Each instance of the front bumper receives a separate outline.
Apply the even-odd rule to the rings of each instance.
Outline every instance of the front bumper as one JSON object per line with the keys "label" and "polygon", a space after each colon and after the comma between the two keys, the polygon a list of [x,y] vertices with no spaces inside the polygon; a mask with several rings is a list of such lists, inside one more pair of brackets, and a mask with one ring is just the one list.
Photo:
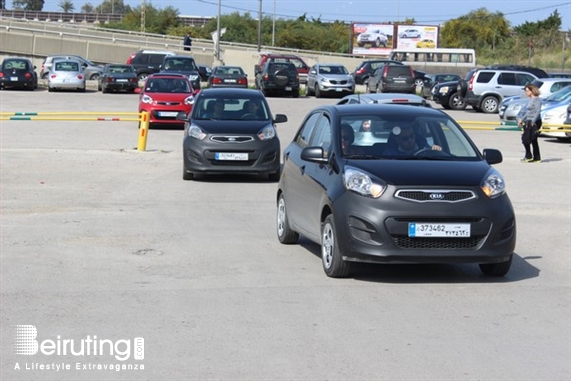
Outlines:
{"label": "front bumper", "polygon": [[176,117],[179,112],[183,112],[189,115],[193,107],[191,105],[187,105],[181,104],[174,106],[162,106],[148,105],[146,104],[139,107],[139,113],[145,111],[149,113],[149,124],[171,124],[184,125],[184,121],[178,120],[177,121]]}
{"label": "front bumper", "polygon": [[[280,171],[280,143],[277,137],[265,142],[261,141],[256,137],[251,141],[240,143],[221,143],[214,141],[208,137],[204,140],[200,141],[194,138],[186,136],[183,143],[184,168],[188,172],[207,174],[227,173],[242,174],[272,174]],[[247,154],[247,160],[221,160],[219,153]]]}
{"label": "front bumper", "polygon": [[[344,193],[334,204],[334,216],[339,246],[344,255],[344,259],[350,261],[384,263],[488,263],[507,261],[514,251],[516,240],[516,231],[515,216],[509,198],[505,195],[493,200],[487,200],[476,188],[464,189],[473,191],[478,196],[474,199],[454,203],[438,202],[417,202],[399,199],[391,196],[395,191],[394,187],[390,187],[380,199],[370,199],[351,192]],[[459,223],[470,224],[470,237],[408,237],[409,223]],[[406,189],[414,192],[410,187]]]}

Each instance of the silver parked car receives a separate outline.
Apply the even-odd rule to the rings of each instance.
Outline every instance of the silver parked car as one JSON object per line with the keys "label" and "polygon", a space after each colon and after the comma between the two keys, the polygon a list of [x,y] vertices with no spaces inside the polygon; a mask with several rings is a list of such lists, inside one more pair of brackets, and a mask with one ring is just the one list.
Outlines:
{"label": "silver parked car", "polygon": [[48,91],[61,90],[70,90],[85,91],[86,87],[86,76],[80,61],[75,59],[59,59],[53,61],[52,66],[47,76],[48,84]]}
{"label": "silver parked car", "polygon": [[100,75],[103,70],[103,66],[97,65],[81,56],[77,55],[56,55],[47,57],[42,64],[40,75],[40,78],[47,79],[47,76],[52,66],[54,60],[59,59],[75,59],[79,61],[83,67],[85,75],[88,80],[98,80]]}
{"label": "silver parked car", "polygon": [[342,96],[355,93],[355,83],[353,78],[347,69],[342,64],[328,64],[324,63],[312,65],[307,78],[307,95],[311,95],[313,94],[318,98],[326,94],[332,94]]}

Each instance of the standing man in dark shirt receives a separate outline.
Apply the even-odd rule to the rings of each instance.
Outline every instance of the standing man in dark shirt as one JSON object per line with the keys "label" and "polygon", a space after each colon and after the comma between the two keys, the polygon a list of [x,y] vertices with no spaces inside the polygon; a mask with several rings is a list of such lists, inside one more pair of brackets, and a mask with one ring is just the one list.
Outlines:
{"label": "standing man in dark shirt", "polygon": [[190,51],[191,49],[192,42],[189,31],[186,35],[185,34],[183,45],[184,45],[183,49],[186,51]]}

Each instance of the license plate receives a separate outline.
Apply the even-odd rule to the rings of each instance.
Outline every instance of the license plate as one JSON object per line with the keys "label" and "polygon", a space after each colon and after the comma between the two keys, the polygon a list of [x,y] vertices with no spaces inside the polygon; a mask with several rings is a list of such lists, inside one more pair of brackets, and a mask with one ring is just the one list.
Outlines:
{"label": "license plate", "polygon": [[336,88],[335,91],[338,92],[342,92],[343,89],[341,88]]}
{"label": "license plate", "polygon": [[404,79],[394,79],[394,82],[397,83],[404,83],[407,81]]}
{"label": "license plate", "polygon": [[126,79],[118,79],[115,81],[120,82],[128,82],[128,80]]}
{"label": "license plate", "polygon": [[18,81],[18,77],[10,77],[10,80],[13,81]]}
{"label": "license plate", "polygon": [[470,237],[470,224],[438,223],[409,223],[408,228],[408,236],[411,237]]}
{"label": "license plate", "polygon": [[162,111],[158,112],[158,115],[162,117],[176,117],[178,113],[179,112],[169,112]]}
{"label": "license plate", "polygon": [[219,152],[215,153],[215,159],[218,160],[243,161],[247,161],[248,159],[248,154],[246,153],[224,153]]}
{"label": "license plate", "polygon": [[238,81],[234,79],[226,79],[225,82],[228,83],[235,83]]}
{"label": "license plate", "polygon": [[285,91],[292,91],[292,87],[290,86],[286,86],[285,89]]}

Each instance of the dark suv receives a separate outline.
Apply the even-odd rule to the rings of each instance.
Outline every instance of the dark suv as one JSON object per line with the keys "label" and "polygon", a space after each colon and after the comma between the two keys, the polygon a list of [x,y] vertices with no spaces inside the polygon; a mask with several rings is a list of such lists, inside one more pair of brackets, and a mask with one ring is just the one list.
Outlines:
{"label": "dark suv", "polygon": [[161,66],[160,73],[169,74],[182,74],[188,77],[192,85],[193,89],[200,89],[200,82],[201,80],[198,66],[193,58],[189,56],[184,56],[166,55]]}
{"label": "dark suv", "polygon": [[126,63],[131,64],[134,68],[138,77],[139,81],[145,80],[148,75],[153,74],[159,72],[164,60],[165,56],[170,55],[176,55],[175,53],[170,51],[148,50],[140,50],[131,55],[128,59]]}
{"label": "dark suv", "polygon": [[293,63],[298,73],[300,83],[304,84],[307,82],[307,78],[310,68],[308,64],[300,57],[296,55],[290,54],[268,53],[261,53],[258,63],[254,67],[254,73],[256,76],[261,69],[262,69],[266,62],[270,61],[277,62],[289,62]]}
{"label": "dark suv", "polygon": [[[404,65],[402,62],[393,60],[383,59],[377,59],[375,60],[369,60],[361,62],[357,67],[351,74],[354,78],[355,84],[366,84],[369,78],[374,72],[378,68],[387,64],[400,65]],[[415,85],[423,86],[425,82],[430,79],[429,75],[425,72],[418,70],[413,70],[415,81]]]}
{"label": "dark suv", "polygon": [[370,92],[385,93],[389,92],[394,93],[415,93],[415,81],[414,72],[411,66],[403,65],[387,64],[376,69],[367,82],[367,91]]}
{"label": "dark suv", "polygon": [[256,88],[260,90],[267,96],[271,94],[282,93],[290,93],[295,98],[299,97],[299,88],[300,84],[298,71],[293,63],[289,62],[281,62],[267,61],[257,73],[255,80]]}

